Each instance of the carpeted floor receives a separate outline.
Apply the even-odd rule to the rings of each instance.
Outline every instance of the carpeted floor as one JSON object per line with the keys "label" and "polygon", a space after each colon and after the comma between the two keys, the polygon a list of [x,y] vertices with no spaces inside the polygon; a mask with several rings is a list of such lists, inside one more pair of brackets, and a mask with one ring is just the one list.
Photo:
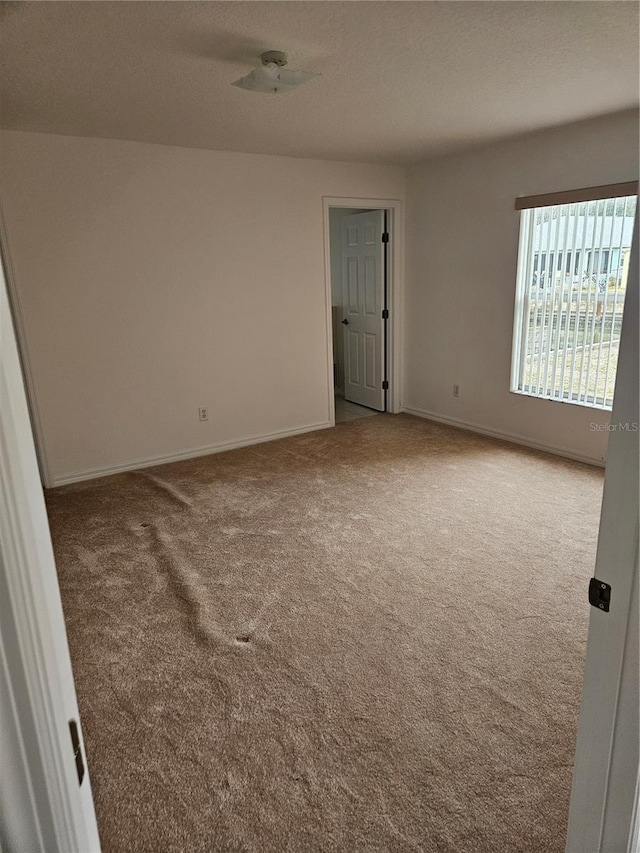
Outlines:
{"label": "carpeted floor", "polygon": [[269,444],[56,489],[46,495],[104,853],[191,853],[229,851],[276,853],[314,851],[469,853],[563,851],[588,617],[587,584],[593,568],[602,486],[601,471],[404,415],[381,415]]}

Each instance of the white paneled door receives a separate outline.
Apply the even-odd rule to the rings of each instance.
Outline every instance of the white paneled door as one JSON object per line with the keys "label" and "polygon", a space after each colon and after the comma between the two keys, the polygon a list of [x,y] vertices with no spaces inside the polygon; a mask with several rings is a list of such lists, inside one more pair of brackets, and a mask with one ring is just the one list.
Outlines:
{"label": "white paneled door", "polygon": [[381,411],[385,411],[385,396],[383,388],[384,372],[384,343],[385,323],[383,318],[384,298],[384,245],[382,241],[384,228],[384,210],[376,210],[344,217],[342,224],[342,266],[344,329],[345,399]]}

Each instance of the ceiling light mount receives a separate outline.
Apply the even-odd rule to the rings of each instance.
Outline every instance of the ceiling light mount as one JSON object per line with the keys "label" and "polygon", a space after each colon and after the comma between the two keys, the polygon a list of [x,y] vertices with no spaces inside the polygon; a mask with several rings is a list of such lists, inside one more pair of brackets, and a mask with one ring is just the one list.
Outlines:
{"label": "ceiling light mount", "polygon": [[261,60],[263,65],[266,66],[270,64],[274,64],[280,67],[286,66],[288,62],[287,54],[282,51],[270,50],[261,54]]}

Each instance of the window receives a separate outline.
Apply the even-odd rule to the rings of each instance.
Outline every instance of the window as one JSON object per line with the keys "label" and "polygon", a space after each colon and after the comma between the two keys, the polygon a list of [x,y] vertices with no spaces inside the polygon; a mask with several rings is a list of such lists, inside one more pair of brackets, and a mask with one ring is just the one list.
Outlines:
{"label": "window", "polygon": [[[521,209],[521,218],[511,383],[511,391],[541,398],[576,403],[610,410],[612,405],[637,194],[595,199],[588,191],[577,191],[577,201],[552,204],[553,196],[536,198],[547,203],[535,206],[536,197],[516,200],[516,207]],[[569,194],[560,193],[558,199],[564,201]],[[634,184],[616,187],[630,189]],[[588,197],[581,201],[580,193]]]}

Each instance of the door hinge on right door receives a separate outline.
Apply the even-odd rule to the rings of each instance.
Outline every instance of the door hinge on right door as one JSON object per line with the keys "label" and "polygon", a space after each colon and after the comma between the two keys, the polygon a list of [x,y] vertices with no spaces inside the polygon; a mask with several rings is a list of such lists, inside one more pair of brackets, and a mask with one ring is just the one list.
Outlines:
{"label": "door hinge on right door", "polygon": [[384,380],[382,383],[382,389],[384,390],[388,390],[389,386],[389,384],[387,380]]}
{"label": "door hinge on right door", "polygon": [[85,769],[77,722],[74,720],[69,720],[69,726],[74,757],[79,785],[81,785],[85,774]]}
{"label": "door hinge on right door", "polygon": [[389,234],[390,233],[386,232],[382,234],[382,243],[388,243],[389,241]]}
{"label": "door hinge on right door", "polygon": [[389,317],[389,310],[385,308],[385,309],[382,310],[382,319],[388,319]]}

